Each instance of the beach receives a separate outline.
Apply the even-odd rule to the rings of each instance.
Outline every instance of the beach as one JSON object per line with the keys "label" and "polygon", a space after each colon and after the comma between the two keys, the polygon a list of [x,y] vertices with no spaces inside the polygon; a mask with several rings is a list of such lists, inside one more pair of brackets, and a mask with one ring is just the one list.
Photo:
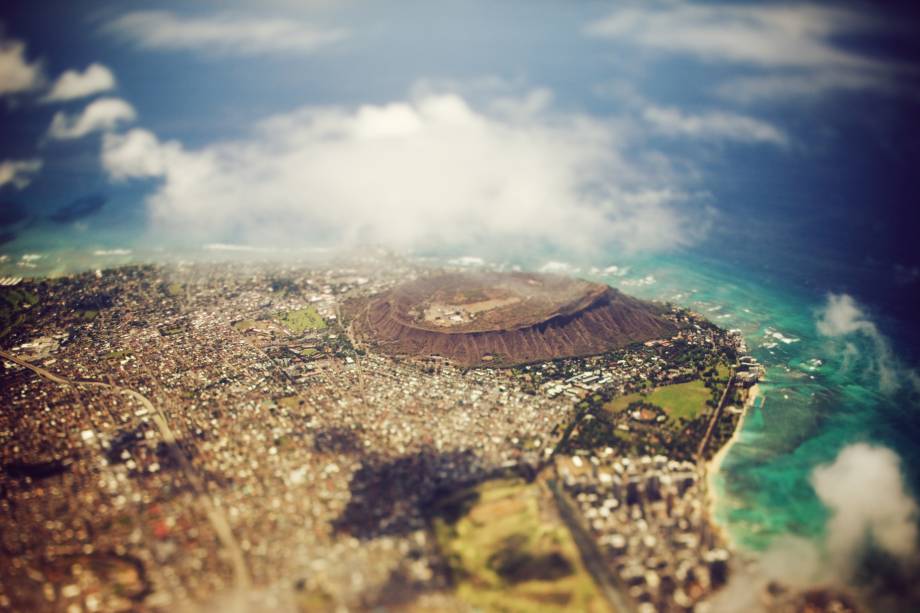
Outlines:
{"label": "beach", "polygon": [[716,479],[724,460],[731,448],[737,441],[742,431],[745,419],[749,411],[755,404],[757,397],[762,394],[758,383],[750,387],[737,424],[731,437],[714,455],[705,465],[707,498],[707,510],[710,521],[722,534],[728,543],[734,548],[734,546],[727,531],[723,529],[715,519],[715,510],[717,506],[718,496],[716,485]]}

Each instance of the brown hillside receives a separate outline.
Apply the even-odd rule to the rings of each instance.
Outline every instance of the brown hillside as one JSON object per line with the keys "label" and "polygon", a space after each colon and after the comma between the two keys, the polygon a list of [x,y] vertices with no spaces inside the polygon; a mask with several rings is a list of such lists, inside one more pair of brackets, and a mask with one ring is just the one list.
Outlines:
{"label": "brown hillside", "polygon": [[349,305],[354,334],[377,350],[391,355],[440,356],[464,366],[506,366],[565,357],[594,355],[637,342],[672,336],[677,329],[656,305],[627,296],[608,286],[559,276],[525,273],[487,273],[483,274],[446,274],[421,279],[395,287],[389,291]]}

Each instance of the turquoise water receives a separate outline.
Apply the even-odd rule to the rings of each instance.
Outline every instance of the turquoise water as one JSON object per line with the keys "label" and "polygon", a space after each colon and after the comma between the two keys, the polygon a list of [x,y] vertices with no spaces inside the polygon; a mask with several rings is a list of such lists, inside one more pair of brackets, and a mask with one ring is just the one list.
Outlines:
{"label": "turquoise water", "polygon": [[[832,462],[843,447],[859,441],[890,447],[900,454],[909,491],[917,490],[916,458],[916,389],[907,368],[884,348],[890,342],[859,333],[830,338],[819,335],[815,322],[827,296],[778,286],[739,268],[697,258],[659,257],[630,261],[628,275],[603,278],[631,294],[677,303],[700,312],[722,327],[741,329],[751,353],[767,366],[767,377],[761,385],[764,401],[750,410],[737,443],[730,449],[717,479],[718,501],[715,515],[739,547],[754,552],[764,550],[776,537],[790,535],[808,538],[820,546],[829,514],[816,495],[808,479],[816,466]],[[899,380],[899,389],[885,392],[878,371],[879,362]]]}

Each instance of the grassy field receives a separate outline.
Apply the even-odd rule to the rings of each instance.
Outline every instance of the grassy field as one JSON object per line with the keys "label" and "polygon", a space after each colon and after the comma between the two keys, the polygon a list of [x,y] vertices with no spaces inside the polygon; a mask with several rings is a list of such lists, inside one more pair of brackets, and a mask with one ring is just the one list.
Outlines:
{"label": "grassy field", "polygon": [[39,299],[33,294],[24,290],[9,288],[5,288],[0,291],[0,338],[6,335],[11,329],[25,320],[25,309],[35,305]]}
{"label": "grassy field", "polygon": [[318,313],[314,307],[310,306],[304,308],[280,313],[276,314],[275,319],[293,333],[299,334],[309,330],[318,330],[326,328],[326,323]]}
{"label": "grassy field", "polygon": [[684,383],[659,387],[647,393],[636,393],[616,398],[605,405],[606,409],[613,412],[620,412],[626,409],[632,402],[641,401],[656,405],[664,409],[672,422],[677,422],[681,417],[689,421],[697,416],[707,408],[706,401],[710,399],[712,395],[711,389],[706,387],[701,379]]}
{"label": "grassy field", "polygon": [[233,328],[241,332],[247,332],[254,329],[261,329],[262,323],[261,325],[259,321],[251,319],[247,319],[238,321],[233,324]]}
{"label": "grassy field", "polygon": [[519,480],[502,480],[489,482],[451,497],[434,522],[436,538],[452,569],[458,598],[478,609],[493,611],[610,611],[582,563],[575,543],[556,513],[550,494],[542,484],[527,484]]}

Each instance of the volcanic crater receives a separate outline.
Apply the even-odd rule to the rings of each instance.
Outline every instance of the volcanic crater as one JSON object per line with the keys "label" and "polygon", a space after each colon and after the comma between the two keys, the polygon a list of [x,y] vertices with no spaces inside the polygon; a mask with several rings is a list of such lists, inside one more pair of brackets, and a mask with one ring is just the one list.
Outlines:
{"label": "volcanic crater", "polygon": [[512,273],[446,273],[425,277],[400,285],[380,294],[352,302],[345,308],[356,338],[384,354],[422,357],[439,356],[463,366],[506,366],[550,360],[556,358],[596,355],[638,342],[671,337],[677,329],[660,306],[628,296],[606,285],[555,275],[516,272]]}

